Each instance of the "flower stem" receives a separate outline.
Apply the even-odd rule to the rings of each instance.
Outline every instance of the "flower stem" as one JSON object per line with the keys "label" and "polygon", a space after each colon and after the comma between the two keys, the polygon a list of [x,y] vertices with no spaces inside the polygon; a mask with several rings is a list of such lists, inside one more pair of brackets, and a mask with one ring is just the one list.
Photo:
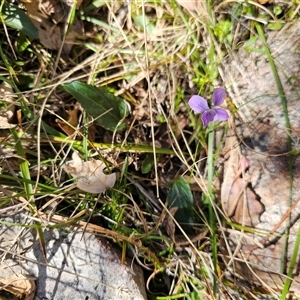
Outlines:
{"label": "flower stem", "polygon": [[212,254],[214,270],[213,271],[214,276],[213,285],[214,294],[216,294],[217,282],[217,248],[216,223],[216,217],[214,211],[214,199],[215,199],[213,191],[213,185],[214,163],[213,154],[214,146],[214,121],[209,123],[208,146],[208,156],[207,160],[208,172],[208,206],[209,220],[209,224],[211,232],[211,238]]}

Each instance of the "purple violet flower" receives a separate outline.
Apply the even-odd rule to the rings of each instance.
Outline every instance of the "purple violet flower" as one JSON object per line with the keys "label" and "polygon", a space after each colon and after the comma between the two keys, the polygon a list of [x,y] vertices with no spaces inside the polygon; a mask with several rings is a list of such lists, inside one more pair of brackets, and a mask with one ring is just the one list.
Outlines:
{"label": "purple violet flower", "polygon": [[202,121],[204,126],[207,126],[209,122],[216,121],[226,121],[229,117],[228,112],[224,109],[220,107],[219,107],[223,102],[225,100],[226,94],[225,90],[222,88],[217,88],[213,90],[212,100],[212,104],[213,102],[212,108],[209,108],[207,100],[200,96],[196,95],[192,96],[189,101],[188,103],[192,110],[196,113],[202,113]]}

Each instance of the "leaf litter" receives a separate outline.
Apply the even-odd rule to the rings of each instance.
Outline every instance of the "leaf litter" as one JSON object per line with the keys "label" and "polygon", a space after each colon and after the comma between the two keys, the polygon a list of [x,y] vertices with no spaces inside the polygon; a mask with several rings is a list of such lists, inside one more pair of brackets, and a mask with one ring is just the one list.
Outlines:
{"label": "leaf litter", "polygon": [[[55,50],[59,50],[62,48],[65,55],[69,54],[71,50],[76,38],[82,35],[83,31],[81,24],[76,16],[72,23],[68,29],[65,38],[64,37],[68,23],[69,14],[75,2],[73,1],[69,1],[47,0],[45,1],[21,0],[27,10],[28,14],[38,31],[38,36],[42,45],[49,49]],[[82,1],[76,1],[78,9],[80,6]]]}
{"label": "leaf litter", "polygon": [[74,151],[72,155],[72,159],[63,165],[63,169],[73,177],[77,179],[77,187],[82,190],[91,193],[102,193],[108,189],[113,187],[116,181],[116,174],[114,173],[107,175],[103,172],[106,167],[106,164],[100,160],[92,160],[84,162],[79,156],[78,152]]}
{"label": "leaf litter", "polygon": [[238,139],[232,127],[234,122],[232,116],[229,121],[229,128],[226,140],[225,147],[229,154],[229,158],[224,163],[224,173],[221,190],[221,200],[222,206],[228,218],[236,222],[245,226],[254,227],[260,223],[260,216],[264,211],[264,206],[260,201],[259,197],[251,187],[251,183],[247,169],[252,168],[247,159],[241,152],[239,145]]}
{"label": "leaf litter", "polygon": [[0,278],[0,290],[4,290],[10,293],[11,295],[11,299],[13,298],[12,294],[13,295],[18,299],[29,300],[33,300],[36,288],[35,280],[32,279],[22,274],[15,274],[6,278]]}

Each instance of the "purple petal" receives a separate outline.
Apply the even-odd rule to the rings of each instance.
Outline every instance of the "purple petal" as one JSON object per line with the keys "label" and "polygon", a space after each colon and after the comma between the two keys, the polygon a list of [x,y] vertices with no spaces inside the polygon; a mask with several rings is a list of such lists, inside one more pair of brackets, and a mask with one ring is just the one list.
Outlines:
{"label": "purple petal", "polygon": [[225,99],[226,95],[226,94],[225,90],[222,88],[215,88],[213,92],[212,99],[214,106],[218,106],[222,104]]}
{"label": "purple petal", "polygon": [[221,108],[216,108],[212,109],[215,111],[214,121],[218,121],[217,120],[221,121],[225,121],[229,118],[229,114],[228,113],[225,109]]}
{"label": "purple petal", "polygon": [[200,96],[196,95],[195,95],[191,97],[188,103],[192,110],[197,113],[202,113],[208,110],[209,110],[208,104],[206,100]]}
{"label": "purple petal", "polygon": [[216,113],[214,109],[210,109],[210,110],[205,111],[202,116],[202,121],[204,126],[207,126],[209,122],[214,121],[215,117],[216,117]]}

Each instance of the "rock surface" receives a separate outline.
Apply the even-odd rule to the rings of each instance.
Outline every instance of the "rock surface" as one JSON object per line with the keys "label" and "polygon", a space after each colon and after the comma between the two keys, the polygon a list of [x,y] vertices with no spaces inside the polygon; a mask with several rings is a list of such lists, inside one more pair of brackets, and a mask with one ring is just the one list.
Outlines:
{"label": "rock surface", "polygon": [[[241,153],[248,159],[250,167],[248,171],[251,187],[266,209],[259,217],[260,222],[256,226],[257,232],[253,234],[242,235],[238,233],[229,235],[237,256],[248,261],[248,266],[242,262],[235,265],[248,280],[259,281],[256,275],[260,276],[262,280],[272,287],[280,289],[286,277],[278,275],[281,273],[282,254],[284,249],[285,230],[289,229],[288,249],[287,262],[282,261],[287,269],[292,254],[299,225],[300,203],[297,202],[300,196],[300,160],[299,155],[292,156],[292,179],[290,176],[288,146],[288,134],[292,140],[292,149],[299,151],[300,125],[300,64],[300,42],[299,38],[300,22],[294,22],[285,26],[280,32],[274,32],[269,36],[267,41],[276,64],[286,97],[289,118],[291,125],[291,133],[287,129],[280,97],[272,71],[266,55],[255,51],[246,51],[243,47],[226,66],[224,73],[228,92],[237,108],[239,108],[235,126],[240,142]],[[297,268],[295,268],[293,285],[293,289],[300,295],[300,283]],[[291,191],[291,201],[295,204],[290,214],[290,182],[292,182]],[[257,41],[254,47],[262,49],[262,42]],[[291,227],[287,222],[287,216],[291,216]],[[271,231],[271,236],[267,239],[263,240]],[[299,261],[299,252],[297,260]]]}
{"label": "rock surface", "polygon": [[[126,265],[121,264],[119,253],[107,241],[99,239],[93,234],[72,229],[68,232],[64,229],[55,229],[44,232],[46,249],[46,261],[33,229],[7,225],[0,225],[0,249],[1,253],[0,278],[6,278],[15,273],[29,275],[36,278],[37,287],[34,299],[52,300],[77,299],[84,299],[93,300],[100,299],[115,300],[126,299],[139,300],[146,299],[145,286],[141,267],[133,265],[129,259]],[[28,220],[25,215],[19,214],[5,219],[6,224],[25,224]]]}

